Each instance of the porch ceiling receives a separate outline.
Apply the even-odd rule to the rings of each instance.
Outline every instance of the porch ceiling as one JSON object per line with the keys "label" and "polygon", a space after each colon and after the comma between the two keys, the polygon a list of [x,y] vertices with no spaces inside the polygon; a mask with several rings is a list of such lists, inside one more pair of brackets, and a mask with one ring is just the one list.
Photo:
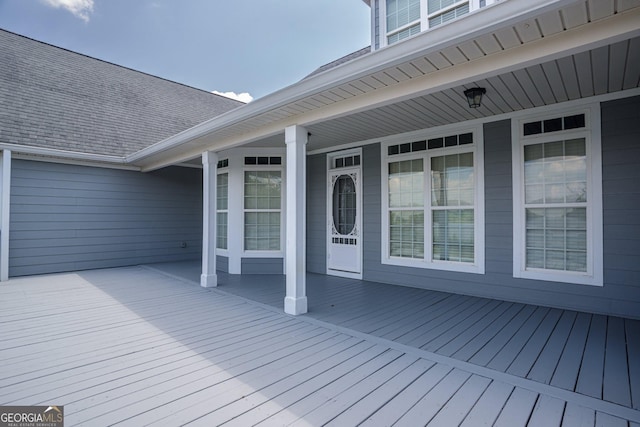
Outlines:
{"label": "porch ceiling", "polygon": [[[163,166],[166,162],[196,157],[206,149],[220,150],[240,145],[283,146],[283,128],[293,124],[305,125],[312,135],[308,150],[319,150],[342,144],[373,139],[395,134],[635,88],[640,84],[640,0],[565,0],[540,2],[533,10],[529,1],[511,0],[497,3],[457,21],[361,57],[333,69],[328,70],[193,129],[190,135],[179,135],[140,152],[130,160],[147,169]],[[473,86],[485,87],[487,91],[481,108],[469,109],[462,91]]]}
{"label": "porch ceiling", "polygon": [[[640,87],[640,36],[609,45],[491,77],[485,78],[434,93],[319,123],[307,127],[311,135],[308,150],[324,150],[334,145],[358,141],[364,141],[396,134],[496,115]],[[474,109],[468,107],[464,90],[476,86],[486,88],[487,92],[483,97],[481,107]],[[267,142],[278,146],[283,144],[281,135]]]}

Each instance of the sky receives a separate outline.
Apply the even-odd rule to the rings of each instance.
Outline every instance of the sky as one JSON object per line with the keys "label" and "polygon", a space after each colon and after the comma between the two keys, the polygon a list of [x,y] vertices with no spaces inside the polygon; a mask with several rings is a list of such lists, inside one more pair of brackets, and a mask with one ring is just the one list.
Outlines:
{"label": "sky", "polygon": [[370,45],[370,8],[361,0],[60,0],[0,0],[0,28],[93,57],[201,89],[234,95],[249,94],[243,100],[256,99],[295,83],[320,66]]}

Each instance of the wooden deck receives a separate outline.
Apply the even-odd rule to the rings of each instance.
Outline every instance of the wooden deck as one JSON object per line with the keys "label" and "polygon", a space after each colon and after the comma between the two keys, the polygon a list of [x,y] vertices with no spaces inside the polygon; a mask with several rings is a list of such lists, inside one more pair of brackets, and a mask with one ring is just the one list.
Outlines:
{"label": "wooden deck", "polygon": [[309,275],[308,289],[310,314],[293,318],[282,313],[283,277],[220,276],[221,287],[205,290],[196,285],[197,274],[186,264],[166,267],[166,274],[154,269],[137,267],[16,279],[0,286],[0,405],[64,405],[67,425],[335,425],[416,425],[579,426],[640,426],[640,323],[636,321],[321,276]]}

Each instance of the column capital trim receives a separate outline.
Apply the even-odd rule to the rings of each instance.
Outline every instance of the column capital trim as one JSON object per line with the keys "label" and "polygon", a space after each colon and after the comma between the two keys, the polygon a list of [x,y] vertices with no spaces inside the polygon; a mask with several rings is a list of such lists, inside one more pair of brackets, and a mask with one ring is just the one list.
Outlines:
{"label": "column capital trim", "polygon": [[300,142],[304,144],[308,144],[308,138],[309,134],[305,127],[297,125],[293,125],[285,128],[285,144]]}

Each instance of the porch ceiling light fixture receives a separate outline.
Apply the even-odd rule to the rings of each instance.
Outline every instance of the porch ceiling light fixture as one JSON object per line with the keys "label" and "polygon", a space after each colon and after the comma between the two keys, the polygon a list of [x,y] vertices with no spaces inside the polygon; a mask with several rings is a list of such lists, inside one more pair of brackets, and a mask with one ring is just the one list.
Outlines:
{"label": "porch ceiling light fixture", "polygon": [[474,87],[476,88],[471,88],[464,91],[464,94],[466,97],[470,108],[477,108],[481,106],[482,97],[486,92],[486,88]]}

